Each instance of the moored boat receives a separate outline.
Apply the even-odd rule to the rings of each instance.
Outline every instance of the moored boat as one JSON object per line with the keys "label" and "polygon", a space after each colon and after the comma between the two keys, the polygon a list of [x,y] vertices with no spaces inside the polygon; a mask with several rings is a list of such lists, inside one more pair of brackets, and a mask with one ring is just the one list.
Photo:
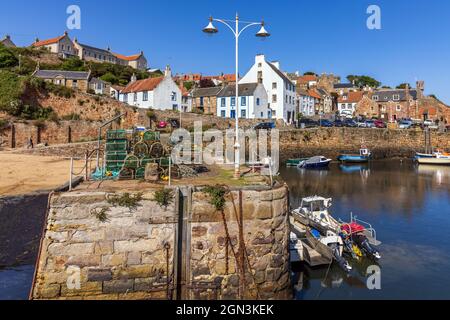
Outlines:
{"label": "moored boat", "polygon": [[290,167],[294,167],[299,165],[300,163],[309,159],[310,158],[294,158],[296,159],[291,159],[287,160],[286,165],[286,166]]}
{"label": "moored boat", "polygon": [[366,148],[362,148],[360,149],[360,153],[359,155],[345,154],[339,155],[337,159],[342,162],[351,163],[365,163],[369,161],[371,157],[371,152]]}
{"label": "moored boat", "polygon": [[418,158],[417,161],[419,164],[438,165],[450,165],[450,157],[433,157],[431,158]]}
{"label": "moored boat", "polygon": [[327,168],[332,161],[332,160],[322,156],[316,156],[303,161],[299,163],[297,167],[299,168],[310,169],[314,169]]}

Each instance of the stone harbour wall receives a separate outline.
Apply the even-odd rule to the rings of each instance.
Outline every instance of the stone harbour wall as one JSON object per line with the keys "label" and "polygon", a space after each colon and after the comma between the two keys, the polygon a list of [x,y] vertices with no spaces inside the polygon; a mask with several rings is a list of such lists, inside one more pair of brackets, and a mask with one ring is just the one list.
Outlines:
{"label": "stone harbour wall", "polygon": [[[50,208],[32,293],[32,299],[105,299],[109,300],[124,299],[283,299],[288,298],[290,289],[288,240],[289,236],[288,215],[288,190],[286,186],[273,189],[263,189],[235,190],[226,195],[224,216],[210,204],[211,197],[200,188],[186,187],[187,193],[174,188],[174,203],[163,209],[154,199],[154,191],[144,192],[139,206],[133,210],[123,207],[113,206],[106,200],[114,195],[97,191],[77,191],[53,195],[50,202]],[[98,217],[103,211],[106,216],[101,221]]]}

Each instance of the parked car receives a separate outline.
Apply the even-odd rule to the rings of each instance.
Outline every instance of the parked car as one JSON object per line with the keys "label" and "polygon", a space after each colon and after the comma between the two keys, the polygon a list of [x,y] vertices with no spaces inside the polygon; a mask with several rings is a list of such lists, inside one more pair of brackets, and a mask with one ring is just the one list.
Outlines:
{"label": "parked car", "polygon": [[319,121],[319,125],[322,127],[333,127],[333,122],[330,121],[326,119],[322,119],[324,120]]}
{"label": "parked car", "polygon": [[366,127],[369,128],[373,128],[377,127],[375,125],[375,121],[373,120],[366,120],[365,123],[366,123]]}
{"label": "parked car", "polygon": [[362,128],[366,128],[367,126],[367,124],[365,120],[360,120],[356,122],[357,126],[357,127]]}
{"label": "parked car", "polygon": [[304,118],[299,121],[299,127],[302,128],[313,128],[318,126],[318,123],[315,121],[311,119],[307,118]]}
{"label": "parked car", "polygon": [[435,123],[435,122],[429,119],[428,119],[424,121],[423,124],[424,126],[428,126],[436,124]]}
{"label": "parked car", "polygon": [[166,129],[169,124],[168,122],[164,121],[159,121],[156,126],[158,130],[159,129]]}
{"label": "parked car", "polygon": [[275,123],[271,122],[263,122],[258,124],[253,127],[254,130],[268,130],[275,129]]}
{"label": "parked car", "polygon": [[387,126],[385,122],[381,120],[376,120],[374,123],[375,127],[378,128],[387,128]]}
{"label": "parked car", "polygon": [[399,127],[401,129],[408,129],[412,128],[413,122],[409,120],[402,120],[401,122],[400,120]]}
{"label": "parked car", "polygon": [[341,120],[335,120],[333,124],[334,124],[335,127],[344,127],[344,122]]}
{"label": "parked car", "polygon": [[180,127],[180,123],[178,119],[169,119],[169,122],[173,130],[174,129],[179,129]]}
{"label": "parked car", "polygon": [[354,128],[359,126],[358,125],[354,120],[350,119],[345,119],[344,122],[343,121],[345,127],[350,127]]}

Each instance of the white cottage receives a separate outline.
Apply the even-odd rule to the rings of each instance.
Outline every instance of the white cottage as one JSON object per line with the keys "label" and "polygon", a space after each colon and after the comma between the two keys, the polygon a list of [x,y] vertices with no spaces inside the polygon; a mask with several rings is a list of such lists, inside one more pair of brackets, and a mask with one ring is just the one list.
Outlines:
{"label": "white cottage", "polygon": [[[268,97],[265,89],[262,84],[254,83],[249,83],[247,84],[239,84],[239,95],[238,99],[239,109],[239,118],[254,119],[270,119],[270,111],[268,107]],[[217,96],[217,116],[225,118],[235,118],[237,113],[236,100],[236,85],[229,85],[222,89]]]}
{"label": "white cottage", "polygon": [[171,71],[167,66],[164,77],[150,78],[137,81],[134,75],[131,82],[120,93],[120,98],[119,100],[133,106],[149,109],[149,108],[161,110],[175,110],[182,111],[182,93],[179,87],[172,78]]}
{"label": "white cottage", "polygon": [[244,77],[238,82],[242,84],[251,83],[258,83],[263,84],[267,94],[270,111],[270,118],[282,119],[287,123],[293,123],[296,118],[296,89],[295,85],[280,69],[280,64],[277,62],[267,62],[264,55],[257,55],[255,59],[255,63]]}
{"label": "white cottage", "polygon": [[301,89],[299,89],[297,93],[298,97],[299,111],[303,116],[307,117],[311,117],[315,115],[315,98],[308,93],[308,91]]}

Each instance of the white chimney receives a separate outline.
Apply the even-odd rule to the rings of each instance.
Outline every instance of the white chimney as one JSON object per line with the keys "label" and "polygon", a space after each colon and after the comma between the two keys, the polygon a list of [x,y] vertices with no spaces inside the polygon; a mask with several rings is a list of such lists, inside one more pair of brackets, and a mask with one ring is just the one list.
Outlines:
{"label": "white chimney", "polygon": [[131,78],[131,83],[133,83],[137,81],[136,73],[135,75],[134,72]]}
{"label": "white chimney", "polygon": [[265,56],[263,54],[260,54],[256,55],[255,59],[255,63],[261,63],[265,61]]}
{"label": "white chimney", "polygon": [[172,75],[171,69],[169,65],[167,65],[165,71],[165,77],[171,77]]}

